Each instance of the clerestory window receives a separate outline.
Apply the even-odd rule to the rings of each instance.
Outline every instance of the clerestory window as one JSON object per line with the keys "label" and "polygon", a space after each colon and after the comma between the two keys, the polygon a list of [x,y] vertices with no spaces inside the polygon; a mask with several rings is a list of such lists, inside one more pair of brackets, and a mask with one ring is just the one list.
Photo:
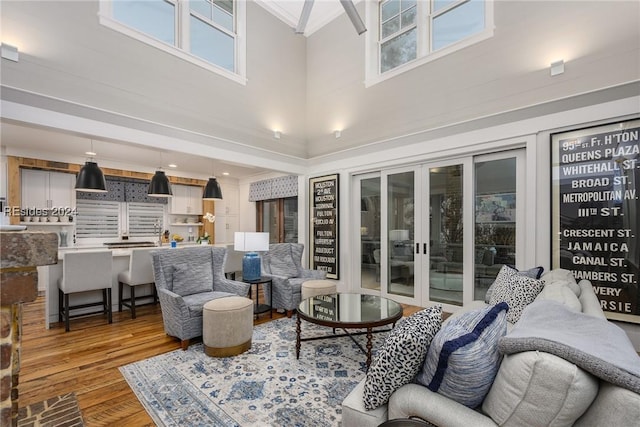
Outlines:
{"label": "clerestory window", "polygon": [[245,58],[246,50],[244,42],[246,5],[244,1],[218,0],[100,0],[100,23],[150,45],[173,54],[191,62],[244,84],[245,80]]}
{"label": "clerestory window", "polygon": [[377,3],[377,10],[369,7],[367,11],[367,26],[374,31],[367,32],[367,47],[370,59],[367,68],[367,85],[374,84],[436,58],[442,56],[491,36],[493,32],[493,11],[492,2],[488,0],[382,0]]}

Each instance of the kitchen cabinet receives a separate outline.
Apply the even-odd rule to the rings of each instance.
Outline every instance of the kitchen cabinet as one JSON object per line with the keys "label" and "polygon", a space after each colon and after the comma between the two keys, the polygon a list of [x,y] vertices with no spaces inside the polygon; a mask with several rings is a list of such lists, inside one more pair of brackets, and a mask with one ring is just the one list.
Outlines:
{"label": "kitchen cabinet", "polygon": [[215,225],[215,244],[222,243],[232,244],[234,241],[234,233],[239,230],[239,190],[237,185],[233,185],[228,183],[224,183],[222,189],[224,199],[215,201],[215,214],[216,218]]}
{"label": "kitchen cabinet", "polygon": [[222,189],[223,195],[223,199],[215,201],[215,211],[216,216],[221,215],[239,215],[239,191],[238,186],[225,183]]}
{"label": "kitchen cabinet", "polygon": [[60,210],[60,214],[71,211],[75,205],[75,193],[74,189],[76,177],[71,173],[52,172],[37,170],[21,169],[21,207],[25,209],[47,209],[55,216],[59,216],[55,211]]}
{"label": "kitchen cabinet", "polygon": [[202,187],[196,186],[183,185],[173,184],[171,187],[173,195],[171,199],[171,214],[202,215],[202,194],[203,190]]}
{"label": "kitchen cabinet", "polygon": [[237,215],[228,215],[220,216],[216,215],[215,228],[215,243],[217,244],[221,243],[234,244],[234,233],[239,230],[239,219]]}

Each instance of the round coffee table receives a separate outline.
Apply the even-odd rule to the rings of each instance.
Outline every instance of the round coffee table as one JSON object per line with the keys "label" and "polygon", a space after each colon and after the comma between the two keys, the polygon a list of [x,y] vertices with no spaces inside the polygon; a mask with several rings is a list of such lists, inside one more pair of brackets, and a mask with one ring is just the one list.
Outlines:
{"label": "round coffee table", "polygon": [[[390,324],[394,325],[402,317],[403,311],[401,305],[393,300],[374,295],[343,293],[316,296],[303,300],[299,305],[297,310],[296,333],[296,358],[299,358],[301,342],[313,340],[345,336],[349,336],[367,356],[367,368],[371,363],[372,337],[373,332],[384,332],[391,329],[373,330],[374,328]],[[344,334],[331,334],[326,336],[301,338],[301,320],[331,328],[344,330]],[[367,340],[366,349],[361,346],[353,336],[366,334]],[[366,329],[366,332],[348,332],[347,329]]]}

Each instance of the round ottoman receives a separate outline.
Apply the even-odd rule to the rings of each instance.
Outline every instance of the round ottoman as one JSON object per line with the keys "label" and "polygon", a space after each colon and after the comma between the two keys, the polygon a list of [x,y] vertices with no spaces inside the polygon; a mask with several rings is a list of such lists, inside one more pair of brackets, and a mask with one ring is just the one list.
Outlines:
{"label": "round ottoman", "polygon": [[203,340],[205,353],[210,356],[217,357],[226,357],[240,354],[250,349],[253,330],[253,300],[238,296],[231,296],[215,299],[208,302],[203,306]]}
{"label": "round ottoman", "polygon": [[336,293],[336,286],[334,281],[328,280],[310,280],[302,283],[301,290],[301,299],[304,300],[311,297],[320,295],[324,295]]}

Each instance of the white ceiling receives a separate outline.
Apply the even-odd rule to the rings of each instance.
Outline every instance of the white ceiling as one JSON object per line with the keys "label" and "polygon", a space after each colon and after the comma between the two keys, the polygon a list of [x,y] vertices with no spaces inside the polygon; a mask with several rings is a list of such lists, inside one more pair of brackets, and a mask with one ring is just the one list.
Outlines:
{"label": "white ceiling", "polygon": [[[330,22],[344,12],[344,10],[339,0],[315,0],[312,9],[304,34],[306,36],[310,35]],[[256,2],[271,13],[293,28],[297,26],[303,7],[305,0],[257,0]],[[353,4],[357,4],[362,0],[353,0]]]}
{"label": "white ceiling", "polygon": [[[83,135],[77,135],[33,127],[29,127],[3,121],[1,125],[1,142],[6,154],[26,157],[41,158],[40,154],[45,150],[49,160],[82,164],[89,158],[84,152],[90,151],[93,142],[93,150],[97,155],[95,159],[100,166],[143,172],[153,172],[160,166],[170,175],[198,178],[203,178],[212,174],[217,176],[238,179],[266,172],[266,169],[216,160],[174,151],[158,150],[144,146],[121,142],[92,139]],[[170,163],[177,165],[176,169],[168,167]]]}

